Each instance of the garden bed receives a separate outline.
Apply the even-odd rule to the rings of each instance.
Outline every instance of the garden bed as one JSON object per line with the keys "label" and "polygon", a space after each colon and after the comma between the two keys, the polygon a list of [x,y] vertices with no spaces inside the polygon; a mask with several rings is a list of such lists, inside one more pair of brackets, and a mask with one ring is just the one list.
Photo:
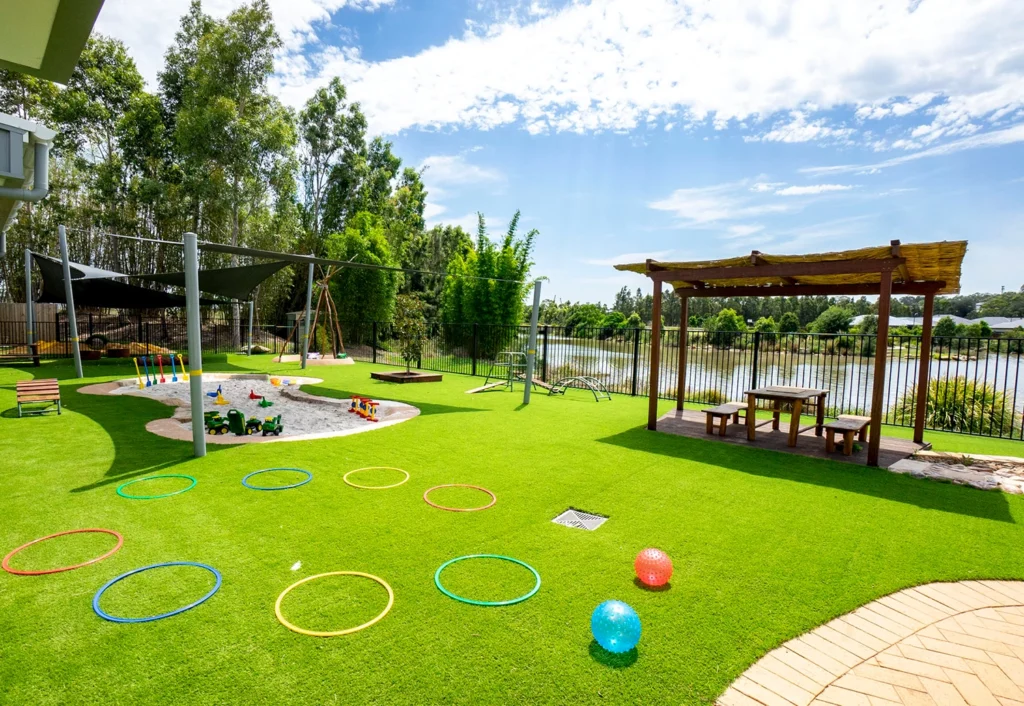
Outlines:
{"label": "garden bed", "polygon": [[378,371],[376,372],[371,372],[371,378],[377,380],[398,383],[417,383],[442,382],[442,375],[437,373],[426,373],[415,371]]}

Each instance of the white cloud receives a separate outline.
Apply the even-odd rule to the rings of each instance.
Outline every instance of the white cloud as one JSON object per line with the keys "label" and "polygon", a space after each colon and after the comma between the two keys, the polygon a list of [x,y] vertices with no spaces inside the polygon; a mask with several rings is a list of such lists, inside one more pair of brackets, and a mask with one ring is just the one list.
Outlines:
{"label": "white cloud", "polygon": [[427,200],[424,205],[424,209],[423,216],[426,222],[432,225],[438,221],[437,217],[447,211],[447,207]]}
{"label": "white cloud", "polygon": [[647,204],[651,209],[673,213],[680,221],[682,225],[703,225],[722,221],[742,219],[769,213],[781,213],[791,209],[785,204],[751,203],[746,182],[737,182],[705,187],[677,189],[667,197]]}
{"label": "white cloud", "polygon": [[726,237],[730,239],[746,239],[753,235],[762,232],[765,226],[758,224],[738,224],[729,227],[726,232]]}
{"label": "white cloud", "polygon": [[827,139],[839,141],[847,140],[855,131],[850,128],[829,127],[825,118],[809,121],[806,113],[802,111],[791,111],[788,122],[784,121],[777,122],[771,130],[761,134],[750,136],[745,136],[744,140],[750,142],[773,142],[796,143]]}
{"label": "white cloud", "polygon": [[791,186],[777,190],[774,193],[779,196],[795,196],[814,195],[829,192],[845,191],[854,188],[850,185],[834,184],[818,184],[820,185],[796,186]]}
{"label": "white cloud", "polygon": [[785,186],[785,182],[755,182],[750,188],[751,191],[760,193],[769,192],[781,187]]}
{"label": "white cloud", "polygon": [[461,185],[500,182],[505,178],[499,170],[474,164],[465,159],[465,155],[459,155],[438,155],[430,156],[423,160],[420,166],[423,171],[423,180],[429,184],[452,185]]}
{"label": "white cloud", "polygon": [[[137,0],[106,0],[96,22],[96,31],[120,39],[126,44],[140,71],[152,89],[156,88],[156,77],[163,64],[163,57],[180,25],[180,19],[189,9],[190,0],[161,0],[157,2],[141,2]],[[395,0],[269,0],[277,30],[283,42],[284,56],[299,54],[306,45],[317,42],[316,28],[330,22],[332,14],[342,9],[374,11],[394,4]],[[203,0],[203,11],[217,18],[226,17],[231,11],[244,4],[244,0]]]}
{"label": "white cloud", "polygon": [[282,74],[277,88],[291,104],[297,104],[333,75],[340,75],[366,109],[375,129],[389,134],[416,127],[468,126],[485,129],[516,122],[532,133],[565,131],[630,130],[653,118],[676,122],[709,121],[718,128],[744,120],[757,124],[775,114],[790,114],[790,118],[755,137],[787,142],[846,138],[854,128],[831,124],[817,113],[841,106],[861,107],[861,119],[906,116],[929,106],[935,120],[964,115],[973,121],[1022,107],[1024,68],[1019,49],[1024,43],[1024,4],[1016,0],[928,0],[911,11],[906,1],[850,2],[846,0],[766,0],[753,5],[747,0],[594,0],[571,4],[543,16],[523,14],[489,25],[473,25],[468,33],[412,55],[381,61],[365,60],[358,50],[329,47],[315,54],[305,68]]}
{"label": "white cloud", "polygon": [[588,259],[583,260],[584,264],[599,266],[612,266],[617,264],[643,262],[648,259],[657,260],[662,260],[673,251],[668,250],[651,252],[625,253],[608,258]]}
{"label": "white cloud", "polygon": [[1003,146],[1024,141],[1024,124],[1004,129],[975,135],[873,164],[865,165],[842,165],[801,168],[800,172],[817,176],[855,172],[860,173],[875,173],[883,169],[897,166],[923,158],[941,156],[975,148]]}

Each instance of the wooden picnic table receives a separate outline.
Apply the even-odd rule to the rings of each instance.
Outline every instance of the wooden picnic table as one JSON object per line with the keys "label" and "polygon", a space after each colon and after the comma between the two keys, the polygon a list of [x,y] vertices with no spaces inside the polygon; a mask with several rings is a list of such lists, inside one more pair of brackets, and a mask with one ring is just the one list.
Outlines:
{"label": "wooden picnic table", "polygon": [[[787,445],[795,448],[800,433],[814,427],[816,436],[822,436],[824,421],[825,401],[829,391],[822,389],[797,387],[767,386],[745,391],[748,409],[746,419],[748,441],[756,441],[756,428],[771,423],[774,430],[780,430],[781,405],[789,402],[792,406]],[[758,423],[756,419],[756,404],[758,399],[770,400],[773,404],[773,414],[772,419]],[[810,400],[816,407],[816,424],[800,428],[800,419],[804,404]]]}

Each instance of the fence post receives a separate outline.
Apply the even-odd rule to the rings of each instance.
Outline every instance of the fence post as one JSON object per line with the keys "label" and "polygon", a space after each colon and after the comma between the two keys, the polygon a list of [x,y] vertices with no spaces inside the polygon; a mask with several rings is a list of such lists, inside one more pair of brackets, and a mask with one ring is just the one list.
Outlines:
{"label": "fence post", "polygon": [[148,354],[150,351],[150,335],[149,331],[150,327],[149,322],[144,323],[144,339],[145,349]]}
{"label": "fence post", "polygon": [[758,378],[759,356],[761,337],[761,331],[755,331],[753,339],[753,353],[751,379],[751,389],[757,389],[758,385]]}
{"label": "fence post", "polygon": [[372,361],[375,365],[377,362],[377,355],[378,333],[377,323],[376,321],[372,323]]}
{"label": "fence post", "polygon": [[638,369],[640,350],[640,342],[641,328],[634,328],[633,333],[634,344],[632,365],[633,369],[632,375],[631,396],[637,396],[638,390]]}
{"label": "fence post", "polygon": [[543,357],[541,363],[541,380],[547,383],[547,369],[548,349],[549,325],[545,325],[543,331]]}
{"label": "fence post", "polygon": [[[218,325],[214,323],[213,328],[214,349],[214,353],[219,353],[219,336]],[[148,324],[147,326],[147,333],[148,331]]]}
{"label": "fence post", "polygon": [[143,328],[142,316],[141,311],[138,315],[137,330],[137,337],[140,343],[144,341]]}
{"label": "fence post", "polygon": [[478,343],[478,329],[479,327],[477,323],[473,323],[472,348],[472,375],[477,376]]}
{"label": "fence post", "polygon": [[88,327],[88,333],[89,337],[94,336],[94,331],[93,314],[89,312]]}

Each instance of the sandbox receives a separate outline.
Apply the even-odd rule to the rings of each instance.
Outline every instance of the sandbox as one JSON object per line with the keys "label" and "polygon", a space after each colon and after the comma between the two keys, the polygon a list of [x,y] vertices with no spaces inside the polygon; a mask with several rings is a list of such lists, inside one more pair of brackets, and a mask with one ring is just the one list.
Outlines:
{"label": "sandbox", "polygon": [[[224,444],[281,442],[327,438],[364,432],[399,423],[417,416],[420,409],[403,403],[378,399],[377,422],[370,422],[348,411],[351,401],[307,394],[300,389],[302,385],[311,385],[323,382],[318,378],[278,375],[272,377],[292,384],[276,386],[271,383],[271,375],[249,374],[208,373],[203,375],[204,411],[218,411],[226,418],[228,410],[236,409],[248,418],[282,417],[283,430],[280,436],[255,434],[243,436],[233,434],[207,435],[207,443]],[[146,430],[168,438],[192,441],[192,422],[189,401],[189,382],[178,380],[138,390],[136,378],[84,387],[79,391],[86,394],[125,395],[154,399],[176,408],[173,417],[149,421]],[[215,398],[205,393],[216,393],[219,387],[228,404],[218,405]],[[261,408],[259,399],[252,399],[251,395],[263,397],[274,405]]]}

